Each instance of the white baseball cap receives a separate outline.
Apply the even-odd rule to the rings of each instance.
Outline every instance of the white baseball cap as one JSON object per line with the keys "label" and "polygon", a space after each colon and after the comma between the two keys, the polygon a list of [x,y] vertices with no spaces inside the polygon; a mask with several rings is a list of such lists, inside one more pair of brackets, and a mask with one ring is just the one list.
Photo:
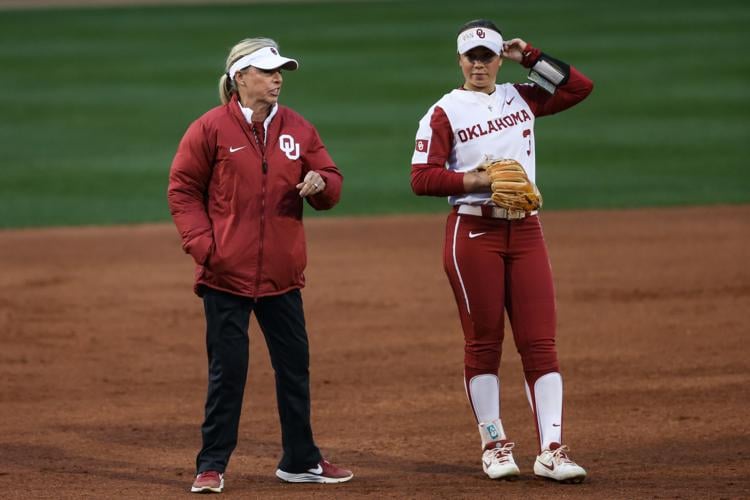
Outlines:
{"label": "white baseball cap", "polygon": [[472,49],[479,46],[483,46],[498,54],[502,53],[503,40],[502,36],[496,31],[492,29],[483,27],[473,27],[462,32],[458,35],[457,42],[458,54],[463,54]]}
{"label": "white baseball cap", "polygon": [[236,73],[249,66],[253,66],[265,70],[270,70],[278,68],[282,68],[288,70],[297,70],[300,64],[294,59],[282,57],[276,48],[272,47],[265,47],[250,54],[244,56],[233,63],[227,73],[230,79],[233,79]]}

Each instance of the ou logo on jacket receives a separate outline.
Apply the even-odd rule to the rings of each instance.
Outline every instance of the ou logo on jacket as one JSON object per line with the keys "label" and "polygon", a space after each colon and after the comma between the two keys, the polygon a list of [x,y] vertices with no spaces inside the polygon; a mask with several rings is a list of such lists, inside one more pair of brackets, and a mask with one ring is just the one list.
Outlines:
{"label": "ou logo on jacket", "polygon": [[284,152],[288,159],[293,160],[298,159],[300,155],[299,150],[299,145],[291,135],[287,134],[284,134],[279,137],[279,147],[282,152]]}

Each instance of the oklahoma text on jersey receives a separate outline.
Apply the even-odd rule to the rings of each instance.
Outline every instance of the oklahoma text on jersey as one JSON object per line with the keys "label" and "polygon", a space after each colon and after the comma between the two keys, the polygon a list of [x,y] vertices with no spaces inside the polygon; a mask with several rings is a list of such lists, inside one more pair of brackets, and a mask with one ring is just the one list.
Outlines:
{"label": "oklahoma text on jersey", "polygon": [[494,132],[498,132],[504,128],[509,128],[521,123],[531,120],[531,116],[530,116],[525,109],[492,120],[488,120],[485,127],[480,123],[457,131],[457,136],[462,143],[488,134]]}

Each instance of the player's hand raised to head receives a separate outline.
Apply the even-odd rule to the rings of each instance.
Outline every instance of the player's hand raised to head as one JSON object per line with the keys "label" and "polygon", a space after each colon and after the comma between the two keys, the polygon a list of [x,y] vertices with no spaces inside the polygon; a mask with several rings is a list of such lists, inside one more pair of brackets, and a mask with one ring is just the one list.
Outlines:
{"label": "player's hand raised to head", "polygon": [[503,43],[503,50],[501,54],[503,58],[512,60],[516,62],[521,62],[523,57],[523,51],[526,49],[527,43],[523,40],[519,38],[513,38],[515,39],[508,40]]}

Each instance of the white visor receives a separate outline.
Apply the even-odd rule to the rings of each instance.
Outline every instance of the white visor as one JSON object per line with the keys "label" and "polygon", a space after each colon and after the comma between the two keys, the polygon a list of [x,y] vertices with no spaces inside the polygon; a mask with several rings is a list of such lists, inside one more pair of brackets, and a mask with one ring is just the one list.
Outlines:
{"label": "white visor", "polygon": [[457,41],[458,54],[463,54],[472,49],[479,46],[483,46],[498,54],[502,53],[503,40],[501,35],[492,29],[480,27],[471,28],[459,34]]}
{"label": "white visor", "polygon": [[270,70],[278,68],[282,68],[288,70],[296,70],[299,66],[298,62],[293,59],[283,57],[279,54],[278,50],[272,47],[265,47],[243,57],[234,62],[229,69],[228,74],[229,78],[233,79],[236,73],[249,66],[253,66],[265,70]]}

